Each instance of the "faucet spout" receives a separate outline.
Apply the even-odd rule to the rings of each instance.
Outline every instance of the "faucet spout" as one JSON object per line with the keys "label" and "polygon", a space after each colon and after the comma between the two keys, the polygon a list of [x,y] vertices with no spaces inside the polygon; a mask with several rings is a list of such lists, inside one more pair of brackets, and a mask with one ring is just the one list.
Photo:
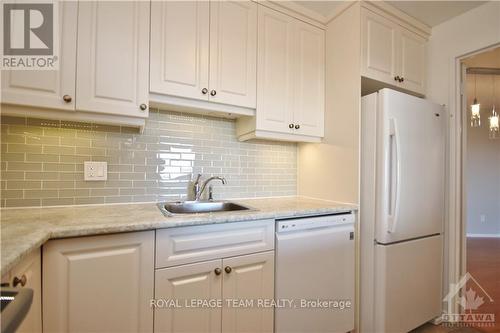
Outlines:
{"label": "faucet spout", "polygon": [[224,185],[228,184],[227,183],[226,179],[223,177],[217,176],[213,176],[204,181],[200,189],[199,186],[198,179],[196,183],[195,184],[195,200],[198,201],[201,197],[204,191],[209,183],[214,180],[219,180]]}

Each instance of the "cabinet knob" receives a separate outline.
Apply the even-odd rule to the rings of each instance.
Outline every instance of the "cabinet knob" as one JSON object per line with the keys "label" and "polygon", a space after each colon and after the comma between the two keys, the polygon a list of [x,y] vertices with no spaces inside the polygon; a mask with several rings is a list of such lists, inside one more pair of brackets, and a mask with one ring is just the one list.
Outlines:
{"label": "cabinet knob", "polygon": [[202,90],[202,94],[205,95],[208,93],[208,89],[207,88],[203,88]]}
{"label": "cabinet knob", "polygon": [[14,277],[12,285],[14,286],[12,287],[17,287],[20,283],[23,288],[25,286],[27,282],[27,278],[26,275],[23,274],[21,277],[22,278]]}
{"label": "cabinet knob", "polygon": [[214,271],[215,275],[220,275],[222,272],[221,268],[215,268]]}
{"label": "cabinet knob", "polygon": [[293,129],[294,128],[294,124],[290,123],[289,126],[290,129]]}
{"label": "cabinet knob", "polygon": [[298,125],[297,123],[295,126],[295,129],[299,129],[300,127],[299,123]]}
{"label": "cabinet knob", "polygon": [[143,103],[144,104],[140,104],[140,110],[145,111],[147,109],[147,105]]}
{"label": "cabinet knob", "polygon": [[226,266],[225,269],[224,269],[227,274],[231,273],[232,269],[230,266]]}
{"label": "cabinet knob", "polygon": [[404,82],[404,78],[402,76],[399,81],[400,82]]}
{"label": "cabinet knob", "polygon": [[215,90],[211,90],[210,94],[211,96],[215,96],[216,95],[216,91]]}
{"label": "cabinet knob", "polygon": [[67,103],[70,103],[72,101],[72,97],[69,95],[64,95],[63,97],[63,101]]}
{"label": "cabinet knob", "polygon": [[396,81],[400,82],[400,77],[399,76],[395,76],[394,79]]}

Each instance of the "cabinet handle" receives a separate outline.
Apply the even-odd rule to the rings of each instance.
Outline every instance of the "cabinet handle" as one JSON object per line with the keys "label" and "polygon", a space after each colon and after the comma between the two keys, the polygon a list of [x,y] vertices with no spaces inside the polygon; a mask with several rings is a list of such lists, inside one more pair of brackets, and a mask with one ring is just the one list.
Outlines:
{"label": "cabinet handle", "polygon": [[400,82],[404,82],[404,78],[402,76],[399,81]]}
{"label": "cabinet handle", "polygon": [[220,275],[222,272],[221,268],[215,268],[214,271],[215,275]]}
{"label": "cabinet handle", "polygon": [[399,76],[395,76],[394,79],[396,81],[400,82],[400,77]]}
{"label": "cabinet handle", "polygon": [[215,96],[216,95],[216,91],[215,90],[211,90],[210,94],[211,96]]}
{"label": "cabinet handle", "polygon": [[143,103],[144,104],[140,104],[140,110],[145,111],[147,109],[147,105]]}
{"label": "cabinet handle", "polygon": [[289,126],[290,129],[293,129],[294,128],[294,124],[290,123]]}
{"label": "cabinet handle", "polygon": [[205,95],[208,93],[208,89],[207,88],[203,88],[202,90],[202,94]]}
{"label": "cabinet handle", "polygon": [[26,275],[23,274],[21,277],[22,278],[14,277],[13,282],[13,287],[17,287],[20,283],[23,288],[25,286],[27,282],[27,278]]}
{"label": "cabinet handle", "polygon": [[72,97],[69,95],[64,95],[63,97],[63,101],[67,103],[70,103],[72,101]]}
{"label": "cabinet handle", "polygon": [[231,273],[232,269],[230,266],[226,266],[225,269],[224,269],[227,274]]}
{"label": "cabinet handle", "polygon": [[297,123],[295,126],[295,129],[299,129],[300,127],[299,123],[298,125]]}

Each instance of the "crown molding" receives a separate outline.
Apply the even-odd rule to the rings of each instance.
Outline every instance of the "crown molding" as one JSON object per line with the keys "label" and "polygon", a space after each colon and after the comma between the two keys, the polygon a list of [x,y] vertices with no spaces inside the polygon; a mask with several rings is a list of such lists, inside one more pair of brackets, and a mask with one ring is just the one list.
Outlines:
{"label": "crown molding", "polygon": [[342,1],[343,3],[335,8],[332,12],[327,15],[323,15],[292,1],[274,0],[256,0],[256,2],[268,7],[285,13],[303,21],[310,23],[323,29],[325,29],[326,25],[343,13],[346,10],[356,3],[360,3],[364,7],[377,12],[394,17],[404,26],[408,26],[417,31],[423,36],[428,37],[431,33],[431,27],[430,27],[395,7],[383,1],[348,0]]}
{"label": "crown molding", "polygon": [[305,22],[313,25],[322,29],[326,29],[326,20],[324,16],[301,5],[290,1],[268,0],[255,0],[255,2],[267,7],[281,12]]}

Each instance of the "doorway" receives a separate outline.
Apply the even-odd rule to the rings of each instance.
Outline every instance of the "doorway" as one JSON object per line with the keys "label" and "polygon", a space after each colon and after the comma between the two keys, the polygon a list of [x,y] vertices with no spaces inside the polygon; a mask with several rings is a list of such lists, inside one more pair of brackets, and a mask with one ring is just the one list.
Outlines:
{"label": "doorway", "polygon": [[483,332],[500,332],[500,134],[498,126],[498,116],[500,109],[500,46],[474,55],[462,60],[463,68],[463,141],[463,214],[465,239],[463,243],[464,249],[464,270],[467,277],[466,288],[460,300],[460,306],[464,313],[482,315],[484,317],[474,317],[474,326]]}

